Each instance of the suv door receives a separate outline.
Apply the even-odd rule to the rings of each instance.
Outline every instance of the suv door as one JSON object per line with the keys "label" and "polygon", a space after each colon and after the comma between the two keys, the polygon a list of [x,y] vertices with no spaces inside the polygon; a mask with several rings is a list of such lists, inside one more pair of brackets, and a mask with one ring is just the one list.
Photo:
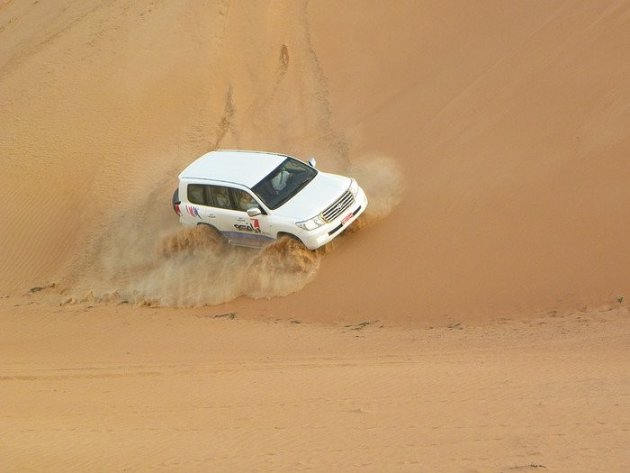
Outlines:
{"label": "suv door", "polygon": [[244,190],[226,186],[205,185],[206,201],[209,206],[207,217],[208,222],[220,230],[231,243],[245,246],[260,247],[272,240],[270,234],[266,216],[261,214],[255,217],[249,217],[247,210],[254,207],[262,208],[253,196]]}

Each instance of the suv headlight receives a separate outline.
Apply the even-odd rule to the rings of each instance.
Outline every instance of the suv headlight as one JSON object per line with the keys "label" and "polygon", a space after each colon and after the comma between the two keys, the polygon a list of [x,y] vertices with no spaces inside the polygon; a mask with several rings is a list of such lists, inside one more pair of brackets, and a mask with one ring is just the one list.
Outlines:
{"label": "suv headlight", "polygon": [[308,220],[297,222],[296,221],[296,225],[301,228],[308,231],[318,228],[326,223],[320,214]]}
{"label": "suv headlight", "polygon": [[358,193],[359,187],[357,181],[354,179],[352,179],[351,182],[349,189],[352,195],[356,197],[357,193]]}

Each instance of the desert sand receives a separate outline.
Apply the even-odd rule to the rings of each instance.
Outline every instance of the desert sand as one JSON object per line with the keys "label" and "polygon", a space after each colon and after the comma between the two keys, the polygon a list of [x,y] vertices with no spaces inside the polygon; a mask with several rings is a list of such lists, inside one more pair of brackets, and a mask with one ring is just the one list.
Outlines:
{"label": "desert sand", "polygon": [[[0,0],[0,192],[2,216],[0,247],[0,471],[182,471],[629,472],[630,468],[630,315],[630,3],[623,1],[260,1]],[[216,148],[259,149],[316,158],[320,169],[357,177],[371,201],[362,221],[324,250],[314,253],[280,244],[261,251],[210,245],[203,231],[182,229],[169,204],[179,171],[197,156]]]}

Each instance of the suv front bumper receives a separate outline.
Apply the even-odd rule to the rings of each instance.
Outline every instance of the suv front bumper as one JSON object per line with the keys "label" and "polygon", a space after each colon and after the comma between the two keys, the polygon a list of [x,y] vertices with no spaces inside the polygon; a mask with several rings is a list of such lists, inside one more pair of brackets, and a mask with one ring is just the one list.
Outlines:
{"label": "suv front bumper", "polygon": [[328,243],[350,226],[365,210],[368,203],[367,198],[363,190],[359,187],[353,204],[344,212],[332,221],[321,226],[316,229],[310,231],[301,229],[297,235],[308,249],[314,250]]}

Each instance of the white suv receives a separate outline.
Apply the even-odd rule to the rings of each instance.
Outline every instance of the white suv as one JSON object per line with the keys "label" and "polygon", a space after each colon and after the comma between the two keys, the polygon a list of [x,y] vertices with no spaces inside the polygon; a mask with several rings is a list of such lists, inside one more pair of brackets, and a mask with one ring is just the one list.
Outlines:
{"label": "white suv", "polygon": [[179,176],[179,186],[173,196],[173,207],[183,225],[192,226],[203,224],[213,227],[222,233],[229,242],[240,246],[261,247],[285,235],[299,239],[307,248],[314,250],[329,242],[342,232],[367,208],[367,197],[354,179],[315,170],[315,160],[311,159],[308,164],[289,156],[267,152],[221,150],[210,152],[202,156],[185,168]]}

